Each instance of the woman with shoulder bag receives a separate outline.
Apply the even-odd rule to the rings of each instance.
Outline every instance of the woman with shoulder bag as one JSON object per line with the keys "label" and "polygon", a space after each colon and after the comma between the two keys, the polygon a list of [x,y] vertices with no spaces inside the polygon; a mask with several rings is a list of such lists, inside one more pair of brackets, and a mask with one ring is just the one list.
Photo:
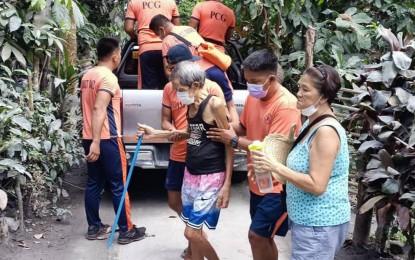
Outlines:
{"label": "woman with shoulder bag", "polygon": [[328,65],[322,65],[307,69],[299,81],[299,86],[297,107],[307,119],[287,159],[287,167],[271,159],[264,153],[255,151],[251,152],[253,163],[259,167],[278,174],[287,180],[286,192],[287,196],[287,209],[292,225],[292,260],[308,259],[332,260],[347,237],[350,218],[350,205],[348,197],[348,182],[349,154],[346,134],[344,129],[336,119],[330,105],[336,96],[341,87],[340,78],[336,70]]}

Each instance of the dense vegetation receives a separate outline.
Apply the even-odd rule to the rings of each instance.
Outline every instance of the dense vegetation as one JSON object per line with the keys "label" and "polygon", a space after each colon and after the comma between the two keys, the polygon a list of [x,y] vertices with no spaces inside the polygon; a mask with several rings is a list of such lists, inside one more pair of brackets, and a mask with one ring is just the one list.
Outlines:
{"label": "dense vegetation", "polygon": [[[413,1],[382,0],[349,1],[273,0],[222,0],[237,14],[237,26],[233,39],[244,57],[254,50],[266,47],[278,52],[285,71],[285,85],[294,91],[300,73],[306,67],[307,49],[312,50],[313,63],[324,63],[334,66],[341,74],[343,87],[352,91],[343,93],[342,105],[353,106],[352,112],[344,122],[350,133],[352,143],[357,149],[355,164],[351,166],[355,171],[359,187],[358,206],[363,214],[357,216],[360,225],[369,225],[373,206],[376,212],[379,226],[376,238],[377,250],[383,253],[387,251],[385,241],[400,232],[404,238],[410,258],[414,259],[414,193],[415,137],[414,114],[415,110],[414,57],[415,43],[413,39],[415,8]],[[81,70],[95,60],[94,47],[98,39],[104,35],[116,35],[124,41],[128,40],[123,30],[124,13],[126,1],[58,0],[10,0],[0,2],[0,120],[0,189],[7,192],[9,199],[8,208],[17,207],[23,229],[24,218],[47,213],[52,207],[54,215],[68,213],[58,206],[59,197],[69,195],[62,187],[65,171],[82,161],[82,150],[79,143],[80,117],[77,81]],[[183,23],[187,21],[197,0],[182,0],[179,5]],[[359,251],[367,241],[368,233],[366,229],[355,230],[353,248]],[[310,26],[315,29],[315,41],[307,44],[305,35]],[[335,111],[347,116],[348,110]]]}

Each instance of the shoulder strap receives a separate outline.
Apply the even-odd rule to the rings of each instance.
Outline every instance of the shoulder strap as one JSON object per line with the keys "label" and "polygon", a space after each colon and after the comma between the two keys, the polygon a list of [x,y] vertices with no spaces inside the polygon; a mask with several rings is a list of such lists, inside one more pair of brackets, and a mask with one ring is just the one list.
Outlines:
{"label": "shoulder strap", "polygon": [[209,94],[202,102],[200,105],[196,116],[202,116],[205,109],[213,95],[211,94]]}
{"label": "shoulder strap", "polygon": [[294,142],[293,146],[292,146],[291,150],[304,138],[312,127],[319,122],[326,118],[332,117],[330,118],[336,118],[332,115],[326,114],[319,117],[312,122],[302,131],[301,132],[297,138]]}
{"label": "shoulder strap", "polygon": [[191,46],[193,46],[191,42],[186,39],[178,34],[171,32],[170,31],[170,35],[171,35],[177,38],[177,39],[190,47]]}

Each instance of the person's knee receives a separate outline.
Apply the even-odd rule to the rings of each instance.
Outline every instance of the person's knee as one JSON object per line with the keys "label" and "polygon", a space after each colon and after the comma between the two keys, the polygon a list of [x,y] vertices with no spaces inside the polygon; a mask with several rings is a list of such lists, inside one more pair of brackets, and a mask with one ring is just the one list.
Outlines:
{"label": "person's knee", "polygon": [[249,241],[252,246],[259,247],[264,246],[269,240],[269,238],[262,237],[254,232],[255,231],[249,230],[248,237]]}
{"label": "person's knee", "polygon": [[194,243],[199,241],[204,238],[202,236],[201,230],[196,229],[188,227],[186,227],[185,232],[185,234],[184,234],[186,238],[190,243]]}
{"label": "person's knee", "polygon": [[169,208],[176,212],[179,216],[181,213],[182,209],[182,205],[181,201],[180,201],[173,199],[169,198],[168,203]]}

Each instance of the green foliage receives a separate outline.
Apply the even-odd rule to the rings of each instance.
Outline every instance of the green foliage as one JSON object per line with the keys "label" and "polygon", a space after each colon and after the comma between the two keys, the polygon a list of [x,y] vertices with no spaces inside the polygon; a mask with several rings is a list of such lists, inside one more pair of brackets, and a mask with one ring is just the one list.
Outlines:
{"label": "green foliage", "polygon": [[412,256],[415,251],[414,241],[415,229],[415,222],[410,220],[415,216],[415,177],[415,89],[414,85],[415,73],[413,60],[415,52],[415,41],[407,37],[404,41],[401,32],[398,37],[388,30],[379,26],[378,33],[389,48],[388,52],[376,63],[366,66],[362,72],[352,79],[356,87],[361,90],[361,94],[352,98],[353,105],[360,109],[354,113],[343,123],[350,132],[360,133],[360,138],[353,143],[358,152],[359,178],[368,188],[368,197],[366,203],[360,208],[361,214],[373,207],[376,208],[378,224],[377,237],[378,250],[383,252],[385,248],[386,235],[389,234],[390,216],[395,212],[399,228],[407,240],[407,245],[411,248]]}
{"label": "green foliage", "polygon": [[182,25],[188,25],[193,9],[196,4],[200,2],[203,2],[203,0],[182,0],[178,2],[178,7],[180,15],[180,20]]}
{"label": "green foliage", "polygon": [[[57,185],[61,184],[61,175],[72,166],[79,164],[79,159],[82,155],[82,150],[78,133],[69,120],[62,120],[55,117],[59,109],[47,98],[39,94],[35,95],[34,108],[33,112],[27,108],[28,96],[26,92],[19,92],[15,90],[11,84],[0,81],[0,118],[2,122],[0,129],[0,183],[10,183],[10,180],[19,178],[25,190],[29,190],[34,191],[35,199],[45,196],[41,191],[46,189],[50,192]],[[67,112],[66,117],[74,121],[80,121],[79,110],[74,108]]]}

